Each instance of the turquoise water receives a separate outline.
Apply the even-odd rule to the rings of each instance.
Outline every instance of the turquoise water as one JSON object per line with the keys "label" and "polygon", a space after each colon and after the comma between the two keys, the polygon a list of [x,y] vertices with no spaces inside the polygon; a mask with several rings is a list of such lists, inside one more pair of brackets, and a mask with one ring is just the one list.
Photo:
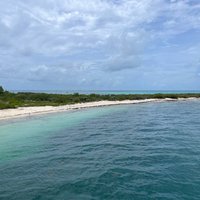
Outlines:
{"label": "turquoise water", "polygon": [[200,93],[200,90],[14,90],[10,92],[37,92],[45,93],[62,94],[71,94],[75,93],[86,94],[93,94],[91,93],[100,94],[155,94],[159,93],[168,94],[172,94],[189,93]]}
{"label": "turquoise water", "polygon": [[187,101],[183,102],[148,103],[144,104],[95,108],[67,113],[62,113],[18,120],[14,120],[7,122],[1,122],[0,127],[0,200],[49,200],[53,199],[60,200],[64,199],[77,200],[103,199],[107,200],[114,199],[118,200],[142,199],[199,200],[200,196],[200,101]]}

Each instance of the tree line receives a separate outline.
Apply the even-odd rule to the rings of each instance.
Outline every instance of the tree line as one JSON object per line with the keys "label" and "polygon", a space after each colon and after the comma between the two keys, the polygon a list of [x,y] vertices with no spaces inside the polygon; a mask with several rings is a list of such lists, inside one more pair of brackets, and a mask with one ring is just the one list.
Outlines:
{"label": "tree line", "polygon": [[44,106],[48,105],[55,106],[71,104],[80,103],[99,101],[105,100],[112,101],[133,100],[140,100],[154,98],[158,99],[169,98],[175,99],[179,98],[200,97],[200,93],[176,94],[142,94],[81,94],[77,93],[71,94],[51,94],[43,93],[21,92],[15,93],[9,92],[4,90],[2,86],[0,86],[0,109],[13,108],[15,108],[23,106]]}

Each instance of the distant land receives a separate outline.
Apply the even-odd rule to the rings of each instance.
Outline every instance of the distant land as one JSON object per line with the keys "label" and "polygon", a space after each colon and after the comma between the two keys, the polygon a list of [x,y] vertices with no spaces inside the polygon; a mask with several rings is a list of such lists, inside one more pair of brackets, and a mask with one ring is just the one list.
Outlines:
{"label": "distant land", "polygon": [[160,93],[165,94],[175,94],[196,93],[200,93],[200,90],[125,90],[127,89],[123,90],[63,90],[59,89],[57,90],[8,90],[11,92],[15,93],[24,92],[39,93],[56,94],[72,94],[76,93],[83,94],[156,94]]}
{"label": "distant land", "polygon": [[181,93],[164,93],[153,91],[156,93],[147,93],[141,94],[143,93],[136,94],[126,93],[128,92],[121,93],[119,92],[115,94],[111,93],[85,93],[80,93],[76,92],[71,94],[70,93],[66,94],[61,94],[42,92],[13,92],[5,91],[2,86],[1,88],[0,86],[0,109],[15,108],[19,107],[42,106],[56,106],[74,104],[78,103],[82,103],[102,101],[116,101],[133,100],[156,99],[162,99],[169,98],[173,99],[184,98],[200,98],[200,92],[189,92],[189,91]]}

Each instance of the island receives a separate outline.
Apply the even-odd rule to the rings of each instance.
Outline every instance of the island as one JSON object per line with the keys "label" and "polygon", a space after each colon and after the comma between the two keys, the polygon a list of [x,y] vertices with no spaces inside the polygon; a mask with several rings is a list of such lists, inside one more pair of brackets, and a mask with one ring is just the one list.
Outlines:
{"label": "island", "polygon": [[200,93],[191,93],[169,94],[162,93],[150,94],[81,94],[77,93],[69,94],[51,94],[47,93],[25,92],[13,92],[5,91],[1,85],[0,87],[0,120],[8,119],[12,118],[42,114],[47,113],[66,111],[68,110],[94,107],[105,106],[142,103],[153,102],[173,101],[182,100],[192,100],[200,98]]}

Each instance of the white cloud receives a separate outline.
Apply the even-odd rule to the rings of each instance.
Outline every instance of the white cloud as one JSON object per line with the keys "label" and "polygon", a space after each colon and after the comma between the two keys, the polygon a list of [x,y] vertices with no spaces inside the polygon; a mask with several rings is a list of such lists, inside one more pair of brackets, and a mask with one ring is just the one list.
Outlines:
{"label": "white cloud", "polygon": [[[165,42],[169,39],[192,29],[199,30],[200,24],[200,3],[191,4],[190,1],[182,0],[171,1],[161,0],[123,0],[119,1],[105,0],[28,0],[9,0],[0,2],[0,63],[1,69],[0,76],[6,76],[14,78],[25,78],[24,73],[31,74],[34,70],[38,72],[37,75],[44,79],[44,73],[49,74],[45,77],[52,80],[51,76],[55,77],[56,71],[59,76],[69,74],[75,75],[78,70],[84,76],[92,70],[104,72],[121,71],[134,68],[141,66],[146,55],[146,50],[152,42]],[[7,74],[8,69],[12,75]],[[45,65],[45,70],[40,68]],[[80,80],[85,80],[85,77]]]}

